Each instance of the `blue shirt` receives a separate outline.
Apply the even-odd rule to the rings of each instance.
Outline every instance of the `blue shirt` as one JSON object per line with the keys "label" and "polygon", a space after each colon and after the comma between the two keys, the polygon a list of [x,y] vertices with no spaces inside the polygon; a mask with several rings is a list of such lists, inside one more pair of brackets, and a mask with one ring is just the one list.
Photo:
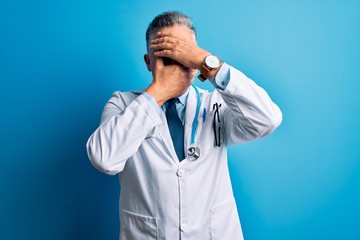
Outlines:
{"label": "blue shirt", "polygon": [[[229,74],[230,66],[225,63],[223,63],[216,76],[210,79],[209,80],[215,88],[222,90],[225,90],[229,82],[230,77]],[[183,125],[185,124],[185,118],[184,120],[186,104],[189,90],[189,88],[184,94],[177,98],[180,100],[176,102],[176,106],[178,114],[179,117]],[[156,101],[151,95],[146,92],[142,93],[148,101],[149,101],[159,114],[161,113],[161,110],[165,111],[166,109],[167,103],[166,103],[160,108]]]}

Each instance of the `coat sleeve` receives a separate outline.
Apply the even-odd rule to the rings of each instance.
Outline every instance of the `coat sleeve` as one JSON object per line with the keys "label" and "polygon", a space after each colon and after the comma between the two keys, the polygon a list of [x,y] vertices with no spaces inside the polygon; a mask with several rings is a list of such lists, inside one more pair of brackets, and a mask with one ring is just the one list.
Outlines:
{"label": "coat sleeve", "polygon": [[216,79],[216,82],[228,82],[225,90],[217,89],[226,105],[223,110],[225,134],[224,134],[226,145],[231,145],[246,142],[266,136],[272,133],[280,124],[282,120],[282,114],[278,106],[274,103],[272,101],[267,93],[253,81],[238,70],[224,63],[224,64],[215,78],[219,77],[224,79]]}
{"label": "coat sleeve", "polygon": [[148,134],[156,125],[161,124],[161,120],[159,115],[148,100],[141,94],[127,105],[126,106],[124,93],[115,92],[112,97],[108,102],[105,107],[102,114],[100,126],[95,131],[88,140],[86,145],[88,156],[92,164],[99,170],[110,175],[114,175],[122,171],[128,158],[130,157],[136,152],[143,141]]}

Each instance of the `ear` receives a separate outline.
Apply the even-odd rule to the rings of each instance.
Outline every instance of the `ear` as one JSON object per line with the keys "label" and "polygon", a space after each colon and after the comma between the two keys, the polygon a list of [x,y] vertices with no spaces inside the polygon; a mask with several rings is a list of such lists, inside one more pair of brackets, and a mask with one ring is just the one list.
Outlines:
{"label": "ear", "polygon": [[150,59],[149,54],[144,54],[144,60],[148,70],[149,71],[151,72],[150,61]]}

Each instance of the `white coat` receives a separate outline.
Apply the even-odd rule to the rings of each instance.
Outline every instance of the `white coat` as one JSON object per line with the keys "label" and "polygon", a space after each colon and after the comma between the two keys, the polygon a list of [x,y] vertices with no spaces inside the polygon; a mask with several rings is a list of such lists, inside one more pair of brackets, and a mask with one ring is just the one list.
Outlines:
{"label": "white coat", "polygon": [[[174,149],[164,113],[159,114],[142,93],[132,92],[115,92],[103,110],[101,124],[88,140],[87,147],[88,155],[93,165],[101,171],[111,175],[119,173],[121,187],[120,202],[120,240],[149,240],[153,239],[172,240],[182,239],[203,240],[211,239],[232,240],[242,240],[243,236],[229,176],[226,146],[241,143],[259,138],[269,134],[280,124],[282,117],[280,110],[271,100],[266,92],[238,70],[229,66],[225,75],[230,78],[229,83],[225,90],[217,90],[210,92],[199,89],[201,96],[201,105],[196,134],[196,141],[201,151],[199,159],[192,161],[186,159],[179,161]],[[197,102],[196,92],[190,87],[185,113],[185,152],[190,144],[191,133]],[[222,135],[220,147],[215,146],[213,124],[214,114],[213,107],[214,103],[221,103],[220,112]],[[203,109],[207,111],[205,117]]]}

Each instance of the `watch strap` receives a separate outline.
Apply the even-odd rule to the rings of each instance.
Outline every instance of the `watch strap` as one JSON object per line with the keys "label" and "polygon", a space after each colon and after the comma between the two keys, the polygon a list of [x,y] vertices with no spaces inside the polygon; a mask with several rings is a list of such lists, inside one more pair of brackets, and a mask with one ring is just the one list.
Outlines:
{"label": "watch strap", "polygon": [[198,78],[201,82],[203,82],[207,79],[204,75],[200,74],[199,73]]}
{"label": "watch strap", "polygon": [[199,80],[204,81],[207,79],[208,79],[209,74],[212,69],[211,69],[205,64],[205,60],[204,62],[201,66],[200,73],[199,77],[198,75]]}

